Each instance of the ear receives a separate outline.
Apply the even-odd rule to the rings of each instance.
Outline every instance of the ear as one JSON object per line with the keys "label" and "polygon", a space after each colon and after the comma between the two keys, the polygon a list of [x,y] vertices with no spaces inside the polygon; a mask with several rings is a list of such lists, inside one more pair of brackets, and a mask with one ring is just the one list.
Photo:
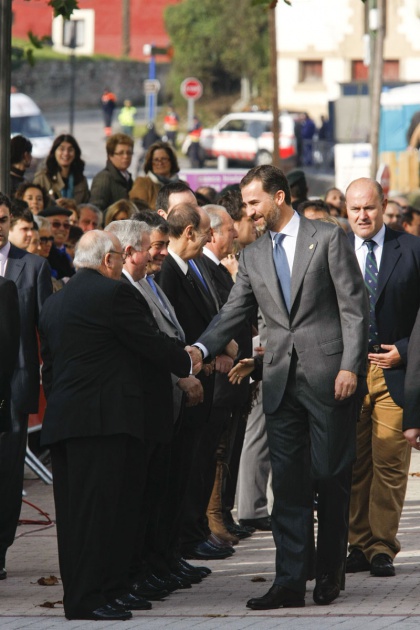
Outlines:
{"label": "ear", "polygon": [[167,219],[168,215],[163,209],[158,209],[157,212],[157,214],[164,218],[165,220]]}
{"label": "ear", "polygon": [[111,261],[111,253],[109,252],[105,254],[104,261],[104,265],[108,268],[110,268],[112,266]]}
{"label": "ear", "polygon": [[280,206],[281,205],[284,203],[285,199],[285,194],[283,190],[278,190],[275,194],[273,198],[276,204]]}
{"label": "ear", "polygon": [[184,233],[185,237],[190,240],[194,237],[195,231],[193,226],[191,225],[189,225],[185,228]]}

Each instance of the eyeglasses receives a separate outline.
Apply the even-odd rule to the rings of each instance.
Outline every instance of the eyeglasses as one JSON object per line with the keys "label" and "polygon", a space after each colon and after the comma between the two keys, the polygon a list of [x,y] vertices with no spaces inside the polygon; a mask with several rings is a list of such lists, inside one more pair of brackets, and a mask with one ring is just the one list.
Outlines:
{"label": "eyeglasses", "polygon": [[52,236],[47,237],[45,236],[41,236],[39,239],[40,243],[42,244],[53,243],[54,241],[54,237]]}
{"label": "eyeglasses", "polygon": [[133,155],[133,151],[118,151],[120,152],[116,152],[112,155],[117,156],[126,156],[131,157]]}
{"label": "eyeglasses", "polygon": [[68,222],[64,222],[64,223],[57,221],[52,221],[51,224],[54,229],[65,228],[63,229],[69,230],[70,228],[70,223]]}
{"label": "eyeglasses", "polygon": [[109,250],[109,253],[114,253],[119,255],[123,258],[122,259],[124,263],[128,255],[128,253],[124,251],[122,252],[121,252],[114,250]]}
{"label": "eyeglasses", "polygon": [[170,161],[171,160],[167,157],[163,157],[165,158],[153,158],[152,162],[153,164],[166,163]]}

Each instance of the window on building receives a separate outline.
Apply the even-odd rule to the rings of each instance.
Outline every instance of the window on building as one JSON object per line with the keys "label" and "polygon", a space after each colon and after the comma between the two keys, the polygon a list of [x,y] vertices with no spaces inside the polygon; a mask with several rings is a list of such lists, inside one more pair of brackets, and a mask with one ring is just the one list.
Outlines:
{"label": "window on building", "polygon": [[[384,60],[383,71],[383,81],[399,81],[399,60]],[[369,67],[365,65],[362,60],[353,60],[352,63],[352,81],[368,81],[369,75]]]}
{"label": "window on building", "polygon": [[322,60],[313,60],[309,61],[300,61],[300,83],[312,83],[321,82],[323,77],[323,65]]}

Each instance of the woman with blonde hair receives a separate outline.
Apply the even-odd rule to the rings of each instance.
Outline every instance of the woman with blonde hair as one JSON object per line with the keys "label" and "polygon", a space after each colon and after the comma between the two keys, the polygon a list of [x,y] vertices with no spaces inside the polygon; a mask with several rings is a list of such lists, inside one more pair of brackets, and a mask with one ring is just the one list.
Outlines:
{"label": "woman with blonde hair", "polygon": [[108,207],[105,214],[104,227],[113,221],[124,220],[129,219],[136,210],[136,206],[130,200],[121,199]]}

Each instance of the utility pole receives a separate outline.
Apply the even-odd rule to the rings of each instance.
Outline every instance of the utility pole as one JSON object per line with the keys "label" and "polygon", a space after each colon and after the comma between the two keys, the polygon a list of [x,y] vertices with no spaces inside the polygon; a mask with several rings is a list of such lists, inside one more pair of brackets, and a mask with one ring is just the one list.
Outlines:
{"label": "utility pole", "polygon": [[0,0],[0,65],[1,69],[0,76],[0,191],[5,194],[9,194],[10,190],[10,104],[11,78],[11,39],[12,17],[11,0]]}
{"label": "utility pole", "polygon": [[130,0],[122,0],[122,57],[129,57],[130,53]]}
{"label": "utility pole", "polygon": [[281,163],[279,151],[279,135],[280,131],[279,112],[279,99],[278,84],[277,61],[277,48],[276,25],[276,12],[277,0],[273,0],[269,6],[269,34],[270,56],[270,80],[273,120],[272,130],[273,136],[273,155],[272,162],[275,167],[280,167]]}
{"label": "utility pole", "polygon": [[386,0],[370,0],[369,9],[369,30],[371,45],[371,60],[369,70],[369,90],[371,114],[371,130],[370,139],[372,150],[372,155],[370,172],[371,178],[375,179],[378,171],[379,155],[379,140],[380,118],[381,100],[383,69],[383,55],[385,31]]}

